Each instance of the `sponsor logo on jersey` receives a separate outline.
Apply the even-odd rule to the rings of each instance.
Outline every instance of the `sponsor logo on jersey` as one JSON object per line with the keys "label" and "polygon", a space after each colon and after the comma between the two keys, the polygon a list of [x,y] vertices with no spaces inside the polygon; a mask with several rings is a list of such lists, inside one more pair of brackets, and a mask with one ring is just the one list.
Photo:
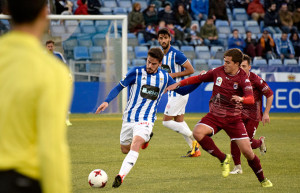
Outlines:
{"label": "sponsor logo on jersey", "polygon": [[157,87],[149,85],[143,85],[141,89],[140,96],[141,94],[141,97],[152,100],[156,100],[158,97],[160,89]]}
{"label": "sponsor logo on jersey", "polygon": [[245,90],[252,90],[252,86],[247,86],[246,85]]}
{"label": "sponsor logo on jersey", "polygon": [[246,78],[245,83],[250,82],[250,81],[251,80],[247,79]]}
{"label": "sponsor logo on jersey", "polygon": [[218,77],[216,80],[216,83],[214,83],[218,86],[221,86],[222,82],[222,77]]}
{"label": "sponsor logo on jersey", "polygon": [[238,89],[238,83],[236,82],[234,82],[233,87],[234,89]]}
{"label": "sponsor logo on jersey", "polygon": [[167,71],[169,73],[171,73],[171,70],[169,66],[164,64],[162,64],[161,67],[161,69]]}

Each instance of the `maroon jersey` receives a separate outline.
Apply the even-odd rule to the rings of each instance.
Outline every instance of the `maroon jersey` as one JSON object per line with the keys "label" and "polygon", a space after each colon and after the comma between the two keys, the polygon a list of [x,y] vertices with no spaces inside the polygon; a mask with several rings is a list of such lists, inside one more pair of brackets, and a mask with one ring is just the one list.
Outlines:
{"label": "maroon jersey", "polygon": [[244,70],[240,69],[237,74],[233,76],[228,74],[224,70],[224,66],[220,66],[220,67],[210,70],[205,74],[199,76],[200,82],[214,82],[213,91],[212,95],[210,99],[209,108],[211,113],[216,116],[220,117],[233,116],[241,116],[242,110],[242,104],[231,101],[232,96],[235,95],[243,97],[253,96],[253,92],[252,87],[247,75]]}
{"label": "maroon jersey", "polygon": [[265,81],[253,72],[250,72],[249,79],[252,85],[253,89],[253,93],[255,101],[255,103],[251,105],[249,104],[243,104],[243,112],[242,110],[243,119],[247,119],[249,118],[256,121],[261,121],[262,119],[263,112],[262,111],[262,97],[263,95],[267,97],[267,98],[273,95],[273,92]]}

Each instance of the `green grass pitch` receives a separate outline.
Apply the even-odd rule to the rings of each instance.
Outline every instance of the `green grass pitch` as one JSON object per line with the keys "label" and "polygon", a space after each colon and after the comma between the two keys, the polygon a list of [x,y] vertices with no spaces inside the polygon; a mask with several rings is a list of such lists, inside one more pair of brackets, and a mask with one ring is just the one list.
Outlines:
{"label": "green grass pitch", "polygon": [[[183,137],[162,125],[162,114],[158,114],[158,118],[153,129],[154,135],[147,149],[141,150],[137,162],[120,187],[116,189],[111,188],[114,178],[118,173],[125,155],[120,152],[119,137],[122,122],[120,114],[115,115],[71,114],[71,121],[73,125],[68,128],[68,138],[70,147],[72,166],[72,181],[74,193],[113,192],[131,193],[134,192],[159,192],[163,193],[172,192],[231,193],[250,193],[254,192],[273,193],[292,193],[300,192],[300,114],[292,113],[270,113],[271,123],[265,126],[260,125],[256,134],[256,138],[262,135],[266,137],[267,152],[265,156],[261,156],[258,150],[254,150],[261,160],[265,176],[273,182],[273,188],[262,188],[256,177],[248,165],[244,157],[242,159],[243,174],[239,175],[231,175],[224,179],[221,174],[221,169],[219,161],[201,149],[202,155],[197,158],[181,158],[189,149]],[[90,187],[87,179],[90,172],[94,169],[104,169],[108,175],[108,182],[105,188],[99,189]],[[230,142],[228,136],[222,131],[213,137],[214,141],[223,152],[229,153]],[[186,120],[191,129],[204,114],[193,114],[187,113]],[[231,161],[231,170],[233,165]]]}

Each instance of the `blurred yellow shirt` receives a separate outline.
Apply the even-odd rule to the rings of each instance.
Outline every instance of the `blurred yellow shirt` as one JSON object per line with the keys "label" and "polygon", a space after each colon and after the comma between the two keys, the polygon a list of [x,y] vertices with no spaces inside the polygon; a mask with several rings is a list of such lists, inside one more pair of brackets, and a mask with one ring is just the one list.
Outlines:
{"label": "blurred yellow shirt", "polygon": [[0,170],[14,170],[24,175],[40,181],[43,193],[71,193],[70,163],[69,156],[69,151],[67,143],[67,132],[65,122],[71,99],[72,87],[70,80],[69,71],[65,65],[47,52],[38,39],[31,35],[23,32],[12,31],[0,37]]}

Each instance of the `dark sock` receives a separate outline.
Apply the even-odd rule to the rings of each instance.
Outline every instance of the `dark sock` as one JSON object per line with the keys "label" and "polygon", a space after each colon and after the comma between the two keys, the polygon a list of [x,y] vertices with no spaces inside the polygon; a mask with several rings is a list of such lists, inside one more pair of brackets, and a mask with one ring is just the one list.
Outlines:
{"label": "dark sock", "polygon": [[235,165],[237,165],[241,164],[241,160],[240,159],[241,153],[237,145],[234,141],[231,141],[231,154]]}
{"label": "dark sock", "polygon": [[254,159],[252,160],[248,160],[248,164],[252,169],[255,174],[260,182],[264,180],[265,178],[263,172],[263,170],[261,166],[259,158],[255,155]]}
{"label": "dark sock", "polygon": [[216,157],[221,161],[219,162],[223,162],[226,158],[226,154],[222,153],[215,144],[213,140],[209,136],[205,136],[201,141],[198,141],[198,142],[204,150],[211,154],[212,156]]}
{"label": "dark sock", "polygon": [[262,143],[261,140],[253,139],[251,140],[252,144],[251,142],[251,147],[252,149],[256,149],[260,147]]}

